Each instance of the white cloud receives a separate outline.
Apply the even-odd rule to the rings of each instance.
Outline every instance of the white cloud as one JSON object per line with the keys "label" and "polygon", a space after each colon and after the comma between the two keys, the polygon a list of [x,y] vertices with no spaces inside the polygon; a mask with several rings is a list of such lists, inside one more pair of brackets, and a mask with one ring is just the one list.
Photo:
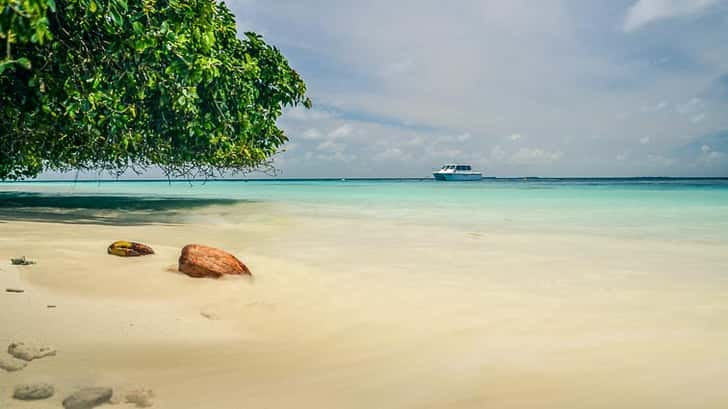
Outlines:
{"label": "white cloud", "polygon": [[541,148],[522,148],[511,156],[511,162],[516,164],[525,165],[537,165],[550,164],[559,160],[563,156],[562,152],[554,152],[545,150]]}
{"label": "white cloud", "polygon": [[718,161],[726,157],[726,154],[722,152],[713,151],[708,154],[708,162],[713,162]]}
{"label": "white cloud", "polygon": [[321,133],[318,129],[314,128],[310,128],[301,134],[301,138],[308,140],[316,140],[321,139],[323,135]]}
{"label": "white cloud", "polygon": [[718,3],[721,0],[638,0],[628,11],[623,23],[622,29],[626,32],[631,32],[639,29],[653,22],[674,17],[685,16],[699,13],[711,6]]}
{"label": "white cloud", "polygon": [[335,152],[341,152],[345,150],[345,145],[341,143],[337,143],[331,140],[327,140],[327,141],[322,142],[315,148],[320,151]]}
{"label": "white cloud", "polygon": [[471,137],[470,133],[466,133],[468,132],[461,134],[456,137],[457,141],[462,142],[464,142],[470,139]]}
{"label": "white cloud", "polygon": [[404,154],[402,150],[398,148],[389,148],[375,155],[374,158],[378,160],[405,160],[410,156],[405,154]]}
{"label": "white cloud", "polygon": [[463,155],[463,151],[459,149],[446,148],[442,149],[436,149],[430,150],[430,153],[433,158],[440,158],[445,161],[449,162],[456,161]]}
{"label": "white cloud", "polygon": [[694,113],[700,109],[703,103],[700,98],[691,98],[690,100],[682,104],[678,104],[675,108],[678,113],[682,115],[686,115],[689,114]]}
{"label": "white cloud", "polygon": [[649,113],[662,111],[664,109],[669,105],[666,101],[661,101],[654,105],[646,106],[642,107],[642,111],[645,112]]}
{"label": "white cloud", "polygon": [[308,128],[297,136],[305,140],[313,141],[320,140],[331,141],[342,138],[348,137],[354,133],[355,129],[351,124],[346,123],[341,125],[335,125],[328,133],[324,134],[317,128]]}
{"label": "white cloud", "polygon": [[406,59],[389,64],[384,68],[383,73],[386,76],[396,76],[406,74],[414,69],[414,62],[410,59]]}
{"label": "white cloud", "polygon": [[629,153],[619,153],[615,158],[616,160],[621,162],[627,160],[629,157]]}
{"label": "white cloud", "polygon": [[641,138],[640,137],[639,141],[642,145],[646,145],[646,144],[650,143],[650,137],[648,136],[646,136]]}
{"label": "white cloud", "polygon": [[714,151],[712,149],[709,145],[704,145],[700,148],[702,153],[698,161],[705,163],[707,165],[713,165],[718,162],[721,162],[725,157],[726,159],[726,154],[722,152]]}
{"label": "white cloud", "polygon": [[459,144],[467,141],[471,139],[472,135],[468,132],[464,132],[459,134],[447,134],[441,135],[435,138],[434,143],[439,144]]}
{"label": "white cloud", "polygon": [[649,154],[647,158],[648,162],[658,167],[665,168],[669,167],[675,164],[675,159],[666,157],[662,155]]}
{"label": "white cloud", "polygon": [[701,122],[705,119],[706,115],[705,113],[700,113],[691,117],[690,121],[692,122],[690,123],[696,124]]}
{"label": "white cloud", "polygon": [[497,161],[500,161],[504,159],[506,155],[505,151],[503,150],[501,146],[497,145],[491,149],[491,158]]}
{"label": "white cloud", "polygon": [[515,133],[508,136],[508,139],[512,141],[517,141],[521,139],[522,137],[522,135],[518,133]]}
{"label": "white cloud", "polygon": [[331,161],[350,162],[357,159],[357,155],[353,154],[348,154],[341,152],[335,152],[331,154],[319,154],[315,155],[315,160],[327,161]]}
{"label": "white cloud", "polygon": [[328,133],[329,138],[336,139],[344,137],[351,135],[354,130],[353,126],[349,124],[344,124],[332,130],[329,134]]}
{"label": "white cloud", "polygon": [[626,120],[630,118],[632,114],[628,112],[622,112],[615,114],[615,119],[622,121]]}
{"label": "white cloud", "polygon": [[425,140],[422,136],[418,135],[417,135],[413,137],[406,142],[408,145],[417,146],[421,146],[425,141]]}

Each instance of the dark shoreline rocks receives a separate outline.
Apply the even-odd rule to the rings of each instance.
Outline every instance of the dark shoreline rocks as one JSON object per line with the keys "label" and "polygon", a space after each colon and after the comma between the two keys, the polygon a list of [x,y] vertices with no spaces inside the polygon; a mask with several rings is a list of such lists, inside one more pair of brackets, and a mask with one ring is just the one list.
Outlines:
{"label": "dark shoreline rocks", "polygon": [[22,289],[10,288],[6,288],[6,292],[11,293],[24,293],[24,290]]}
{"label": "dark shoreline rocks", "polygon": [[248,267],[233,255],[223,250],[198,244],[191,244],[184,247],[181,252],[178,265],[179,271],[191,277],[199,278],[204,277],[220,278],[224,275],[244,275],[253,276]]}
{"label": "dark shoreline rocks", "polygon": [[29,260],[24,256],[23,257],[17,258],[11,258],[11,264],[14,265],[22,265],[24,266],[36,264],[35,261]]}

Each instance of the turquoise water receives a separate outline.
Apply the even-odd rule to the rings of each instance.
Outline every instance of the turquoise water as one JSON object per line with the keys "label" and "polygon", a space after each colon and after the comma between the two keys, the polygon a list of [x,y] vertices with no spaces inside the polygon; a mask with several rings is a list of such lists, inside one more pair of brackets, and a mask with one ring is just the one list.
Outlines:
{"label": "turquoise water", "polygon": [[728,243],[728,179],[553,179],[505,180],[498,179],[464,183],[446,183],[429,180],[281,180],[182,182],[152,181],[56,182],[0,183],[0,206],[6,209],[32,207],[40,204],[69,206],[68,200],[76,198],[72,206],[84,207],[105,198],[124,198],[122,202],[103,202],[122,210],[126,206],[152,199],[210,199],[274,205],[277,210],[303,216],[335,218],[365,218],[389,220],[395,223],[445,226],[472,232],[496,231],[513,232],[568,232],[619,237],[703,241]]}

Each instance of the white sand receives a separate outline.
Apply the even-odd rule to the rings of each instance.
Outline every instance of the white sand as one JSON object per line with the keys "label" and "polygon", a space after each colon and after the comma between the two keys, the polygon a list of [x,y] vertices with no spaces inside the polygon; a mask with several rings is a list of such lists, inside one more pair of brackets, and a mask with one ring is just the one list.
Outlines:
{"label": "white sand", "polygon": [[[211,223],[211,218],[189,218],[190,224],[130,226],[27,222],[0,223],[0,347],[15,340],[53,345],[59,354],[31,362],[22,372],[0,373],[0,408],[29,406],[10,399],[14,384],[24,382],[49,382],[56,386],[56,397],[31,407],[60,407],[60,401],[77,386],[145,387],[155,390],[155,408],[378,408],[727,408],[728,396],[728,250],[717,245],[546,234],[514,234],[448,231],[440,228],[404,226],[384,221],[305,219],[283,216],[254,223]],[[173,272],[181,246],[193,242],[222,247],[239,255],[255,274],[255,278],[193,279]],[[107,255],[105,246],[117,239],[139,240],[153,246],[158,255],[129,260]],[[38,261],[37,266],[11,267],[8,258],[23,255]],[[7,294],[4,288],[23,288],[24,294]]]}

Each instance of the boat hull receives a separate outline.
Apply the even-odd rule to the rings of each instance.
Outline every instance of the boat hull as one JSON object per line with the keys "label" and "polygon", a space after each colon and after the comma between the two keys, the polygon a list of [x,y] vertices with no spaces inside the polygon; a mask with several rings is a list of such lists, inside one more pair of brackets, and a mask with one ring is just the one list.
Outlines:
{"label": "boat hull", "polygon": [[432,174],[436,180],[445,181],[480,181],[482,178],[482,174],[478,173],[459,174],[457,173],[444,173],[436,172]]}

